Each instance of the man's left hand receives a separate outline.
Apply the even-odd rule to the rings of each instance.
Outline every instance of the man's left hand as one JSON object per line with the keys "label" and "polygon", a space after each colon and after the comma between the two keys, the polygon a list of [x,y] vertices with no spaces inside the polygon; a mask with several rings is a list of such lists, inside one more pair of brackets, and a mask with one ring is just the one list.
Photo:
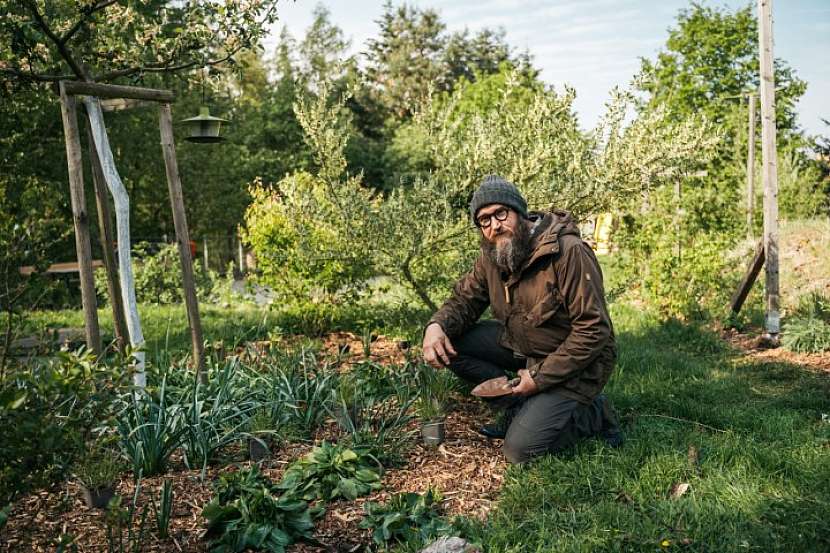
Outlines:
{"label": "man's left hand", "polygon": [[519,369],[518,374],[521,379],[520,383],[512,388],[513,395],[526,396],[530,396],[536,394],[539,390],[537,385],[529,373],[528,369]]}

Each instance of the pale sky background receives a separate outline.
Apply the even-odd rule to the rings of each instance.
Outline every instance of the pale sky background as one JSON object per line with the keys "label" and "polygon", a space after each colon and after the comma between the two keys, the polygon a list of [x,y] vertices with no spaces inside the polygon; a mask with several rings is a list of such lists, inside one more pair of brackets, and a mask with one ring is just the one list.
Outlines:
{"label": "pale sky background", "polygon": [[[559,89],[566,83],[574,87],[577,93],[575,107],[583,128],[593,127],[602,113],[610,90],[617,85],[625,86],[638,70],[640,57],[654,58],[668,36],[668,27],[674,27],[679,10],[690,5],[688,1],[606,0],[412,0],[407,4],[436,10],[450,32],[468,27],[472,33],[485,27],[505,29],[507,43],[518,50],[528,49],[534,59],[534,65],[541,69],[541,79]],[[821,118],[830,120],[830,0],[779,0],[773,3],[775,57],[784,59],[809,86],[798,105],[800,125],[810,134],[830,135],[830,128],[822,123]],[[322,4],[330,10],[332,20],[352,42],[352,52],[364,52],[367,39],[378,36],[377,21],[382,13],[383,2],[379,0],[322,0]],[[301,39],[312,20],[312,11],[318,0],[284,1],[277,6],[280,19],[265,46],[271,54],[280,28],[285,24],[293,36]],[[709,6],[735,9],[748,5],[746,1],[722,0],[718,2],[701,2]]]}

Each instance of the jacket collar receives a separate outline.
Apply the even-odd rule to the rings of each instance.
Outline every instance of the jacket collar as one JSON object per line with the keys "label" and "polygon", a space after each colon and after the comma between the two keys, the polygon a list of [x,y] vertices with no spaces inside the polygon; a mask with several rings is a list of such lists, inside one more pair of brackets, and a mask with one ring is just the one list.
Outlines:
{"label": "jacket collar", "polygon": [[548,213],[532,212],[529,217],[542,217],[542,220],[537,228],[533,238],[534,246],[529,256],[517,272],[510,274],[504,286],[510,287],[520,280],[525,270],[534,264],[540,259],[547,256],[557,256],[560,252],[560,236],[567,234],[573,234],[580,236],[579,230],[569,212],[556,209]]}

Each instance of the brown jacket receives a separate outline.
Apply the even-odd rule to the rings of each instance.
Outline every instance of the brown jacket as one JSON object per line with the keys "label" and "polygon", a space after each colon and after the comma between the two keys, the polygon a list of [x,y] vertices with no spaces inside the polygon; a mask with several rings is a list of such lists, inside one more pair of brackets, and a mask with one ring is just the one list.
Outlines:
{"label": "brown jacket", "polygon": [[533,237],[534,246],[528,259],[516,274],[504,274],[484,255],[479,256],[472,270],[457,282],[452,295],[434,315],[430,321],[440,324],[450,339],[461,335],[479,318],[489,305],[495,318],[505,325],[499,341],[502,345],[526,357],[528,370],[541,391],[557,387],[567,396],[585,403],[590,402],[602,389],[610,377],[616,358],[615,338],[605,299],[601,269],[591,248],[581,239],[579,231],[570,215],[566,211],[555,210],[548,214],[533,213],[530,217],[543,217]]}

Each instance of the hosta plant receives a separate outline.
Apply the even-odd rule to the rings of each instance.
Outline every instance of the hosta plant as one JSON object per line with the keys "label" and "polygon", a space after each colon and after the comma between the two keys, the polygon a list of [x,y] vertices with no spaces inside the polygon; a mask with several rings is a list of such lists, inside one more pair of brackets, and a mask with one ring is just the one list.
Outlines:
{"label": "hosta plant", "polygon": [[341,445],[333,445],[324,441],[304,457],[294,462],[286,471],[278,487],[305,500],[319,499],[329,501],[338,498],[353,500],[380,488],[380,465],[375,458],[368,454],[356,452]]}
{"label": "hosta plant", "polygon": [[373,541],[380,546],[393,542],[407,542],[416,540],[419,544],[450,531],[450,524],[443,518],[440,505],[441,499],[439,492],[431,489],[424,494],[406,493],[394,495],[387,503],[367,502],[364,506],[365,516],[359,527],[372,530]]}
{"label": "hosta plant", "polygon": [[312,532],[313,528],[312,515],[307,503],[288,494],[281,494],[273,483],[260,473],[255,464],[250,468],[220,475],[215,490],[217,495],[203,508],[202,515],[207,521],[206,537],[212,553],[229,553],[253,550],[283,553],[289,545],[299,540],[313,541]]}

